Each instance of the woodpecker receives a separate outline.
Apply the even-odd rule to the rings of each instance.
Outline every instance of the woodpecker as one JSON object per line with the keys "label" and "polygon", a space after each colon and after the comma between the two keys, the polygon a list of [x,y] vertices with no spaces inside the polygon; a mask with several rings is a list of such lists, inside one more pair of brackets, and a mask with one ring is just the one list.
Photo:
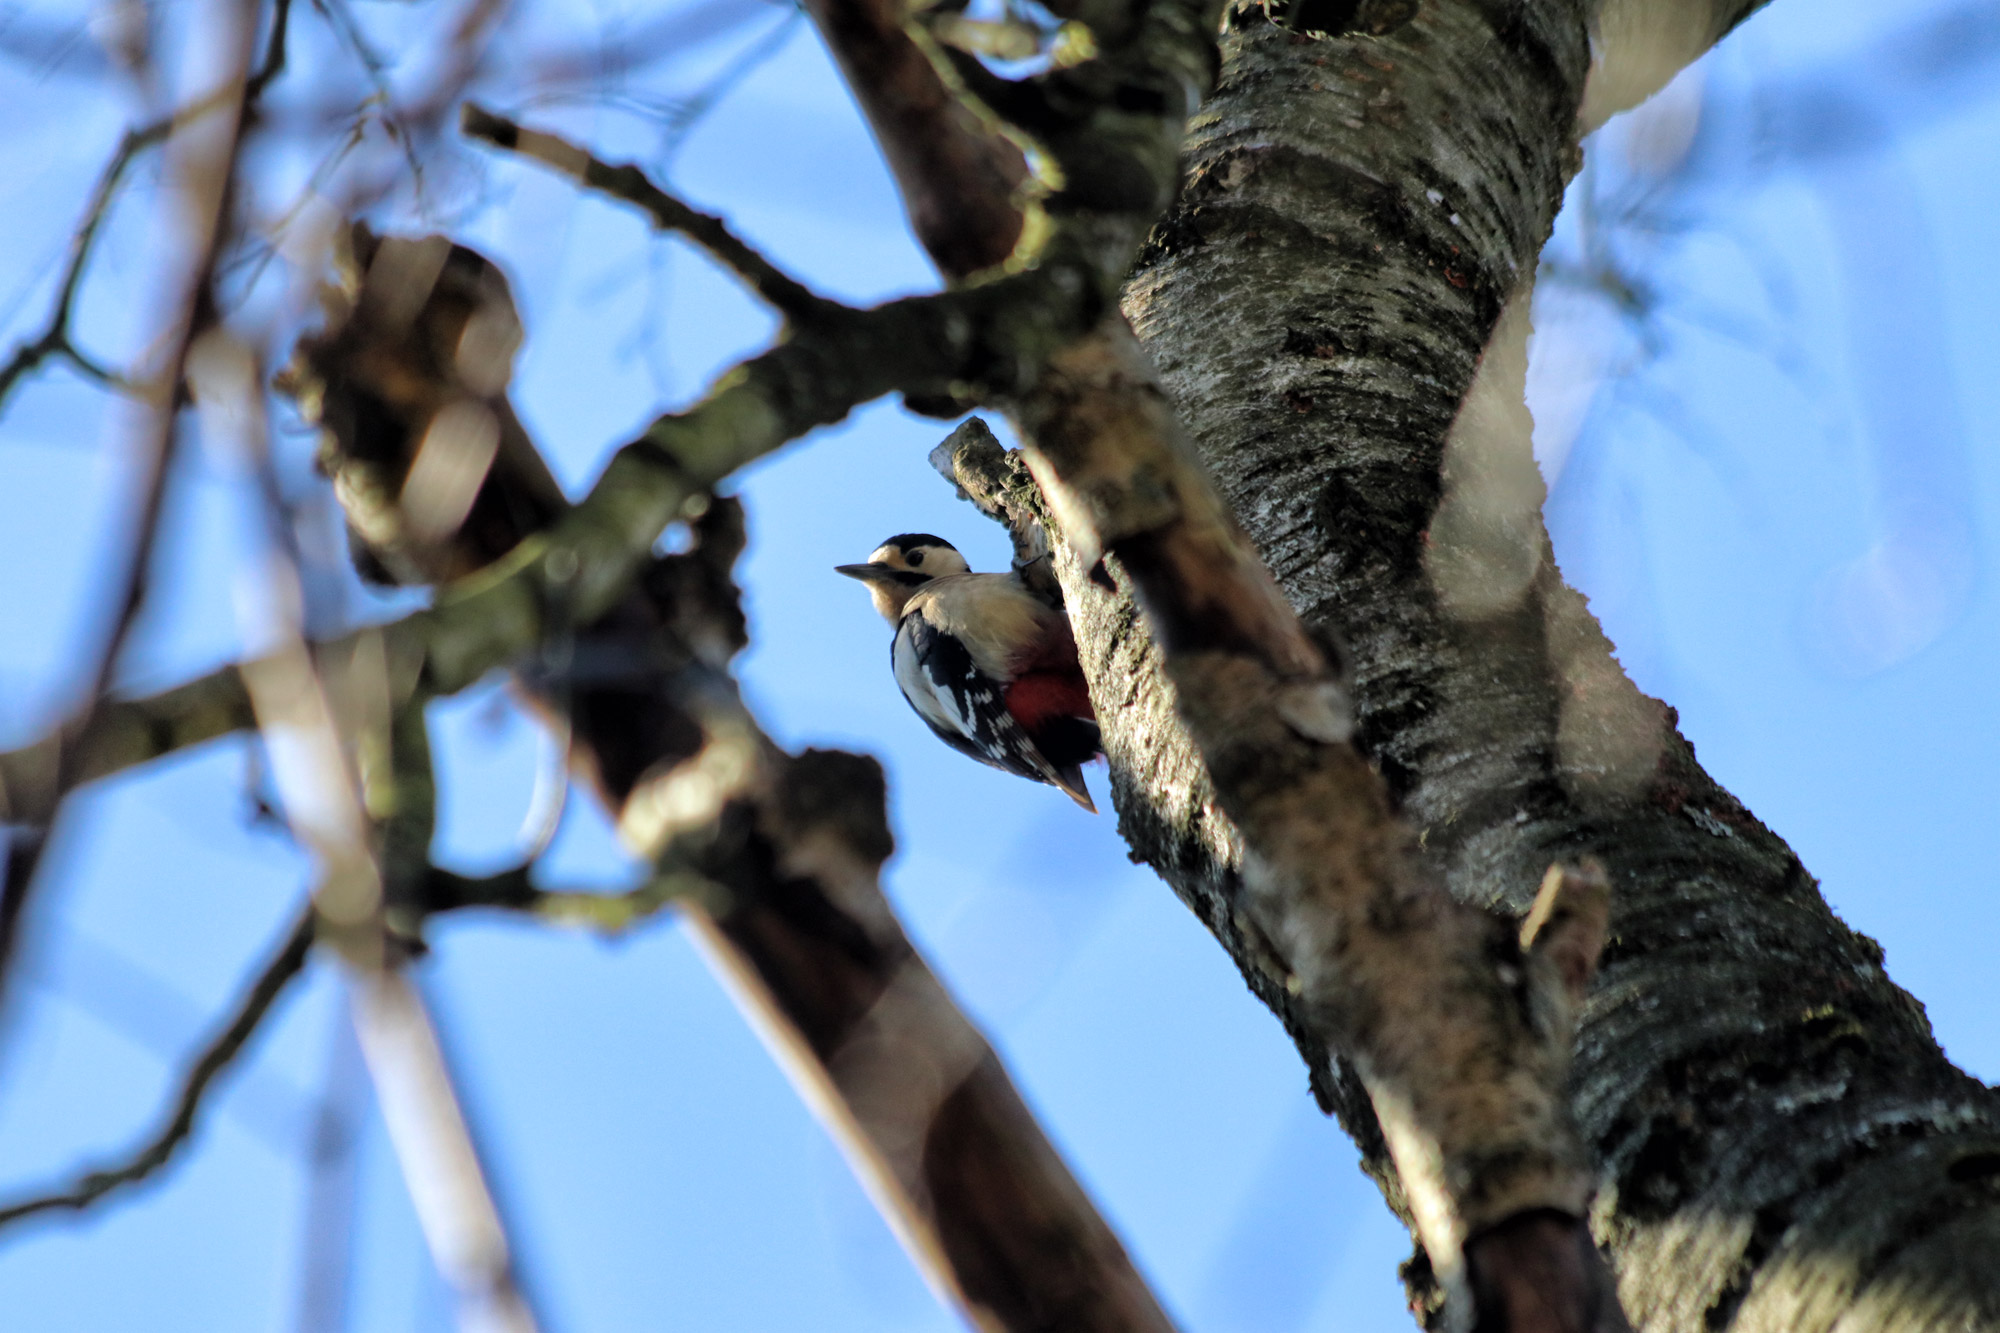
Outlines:
{"label": "woodpecker", "polygon": [[895,681],[916,713],[943,742],[991,766],[1057,787],[1086,810],[1096,813],[1080,767],[1101,751],[1100,736],[1066,615],[1038,599],[1014,574],[974,573],[952,544],[932,534],[907,533],[888,538],[861,564],[835,566],[837,572],[867,584],[875,607],[895,628],[890,657]]}

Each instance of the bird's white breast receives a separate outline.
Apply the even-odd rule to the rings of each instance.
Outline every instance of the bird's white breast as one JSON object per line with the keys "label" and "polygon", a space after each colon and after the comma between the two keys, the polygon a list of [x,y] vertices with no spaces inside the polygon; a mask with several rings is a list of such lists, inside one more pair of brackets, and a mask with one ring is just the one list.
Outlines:
{"label": "bird's white breast", "polygon": [[938,578],[919,589],[909,600],[903,615],[922,614],[933,626],[963,642],[974,664],[983,673],[1003,683],[1011,679],[1026,658],[1034,656],[1049,631],[1047,621],[1058,614],[1027,592],[1011,574],[972,573]]}

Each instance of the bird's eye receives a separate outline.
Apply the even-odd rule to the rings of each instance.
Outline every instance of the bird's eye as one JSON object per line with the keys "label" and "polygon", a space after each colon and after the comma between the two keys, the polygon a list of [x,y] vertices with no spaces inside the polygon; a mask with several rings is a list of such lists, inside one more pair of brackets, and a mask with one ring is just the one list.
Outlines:
{"label": "bird's eye", "polygon": [[923,562],[923,552],[919,550],[906,554],[906,563],[913,568],[920,567]]}

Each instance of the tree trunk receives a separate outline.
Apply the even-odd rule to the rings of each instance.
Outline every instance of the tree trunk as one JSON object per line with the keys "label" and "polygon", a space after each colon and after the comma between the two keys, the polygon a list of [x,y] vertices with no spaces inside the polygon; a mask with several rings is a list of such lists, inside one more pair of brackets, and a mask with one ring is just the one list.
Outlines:
{"label": "tree trunk", "polygon": [[[1350,648],[1361,745],[1401,803],[1437,873],[1461,901],[1523,912],[1550,863],[1595,854],[1612,875],[1612,938],[1581,1025],[1573,1082],[1577,1115],[1605,1170],[1592,1218],[1636,1327],[1662,1330],[2000,1327],[2000,1099],[1946,1062],[1917,1003],[1886,977],[1879,947],[1835,919],[1795,854],[1700,768],[1670,709],[1641,695],[1623,674],[1581,596],[1561,583],[1546,536],[1522,393],[1531,275],[1570,175],[1590,56],[1583,3],[1429,3],[1350,6],[1361,32],[1313,38],[1277,26],[1257,4],[1231,14],[1217,89],[1191,128],[1181,200],[1155,230],[1127,289],[1126,312],[1157,362],[1207,463],[1306,624],[1332,629]],[[1282,987],[1240,929],[1237,844],[1180,729],[1151,647],[1130,607],[1073,594],[1082,650],[1100,702],[1123,832],[1226,945],[1253,989],[1299,1033]],[[1355,1132],[1393,1207],[1404,1207],[1364,1095],[1307,1040],[1314,1090]],[[1666,6],[1711,40],[1753,6]],[[1594,119],[1665,81],[1656,68],[1595,99]],[[1619,3],[1607,16],[1629,24],[1646,10]]]}

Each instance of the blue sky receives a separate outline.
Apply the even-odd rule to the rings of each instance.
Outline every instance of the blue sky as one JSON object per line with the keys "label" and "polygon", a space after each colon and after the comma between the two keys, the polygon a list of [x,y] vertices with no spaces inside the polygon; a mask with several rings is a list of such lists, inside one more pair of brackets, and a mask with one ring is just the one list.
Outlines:
{"label": "blue sky", "polygon": [[[2000,734],[1993,531],[2000,526],[2000,377],[1994,377],[2000,111],[1978,87],[1995,22],[1973,14],[1942,55],[1884,40],[1956,7],[1922,4],[1886,21],[1870,5],[1777,3],[1678,88],[1648,128],[1593,148],[1594,250],[1657,294],[1641,318],[1611,314],[1597,288],[1550,295],[1539,309],[1535,392],[1557,550],[1643,687],[1675,704],[1705,763],[1800,852],[1846,920],[1884,942],[1892,974],[1926,1003],[1947,1051],[1981,1078],[2000,1078],[2000,1037],[1987,980],[2000,929],[1988,858]],[[1185,1327],[1205,1333],[1406,1329],[1393,1267],[1408,1248],[1336,1129],[1313,1112],[1296,1055],[1214,945],[1161,883],[1127,862],[1112,821],[938,747],[893,692],[880,621],[831,569],[900,530],[942,532],[988,569],[1005,562],[1005,539],[935,478],[923,458],[945,428],[878,403],[744,475],[753,544],[742,567],[755,644],[740,664],[747,695],[780,740],[869,750],[889,764],[899,847],[888,884],[915,938],[1002,1050],[1028,1097]],[[675,926],[665,921],[612,943],[475,920],[443,924],[423,972],[548,1328],[949,1330],[830,1146]],[[0,1030],[0,1182],[28,1184],[100,1159],[150,1127],[175,1066],[296,908],[309,868],[281,836],[247,821],[250,751],[230,741],[91,791],[69,818],[27,962],[32,979]],[[89,1214],[0,1235],[0,1305],[23,1330],[327,1328],[299,1316],[316,1199],[352,1193],[350,1328],[432,1330],[452,1323],[355,1064],[335,985],[319,973],[292,996],[215,1099],[193,1151],[157,1181]],[[810,31],[776,7],[691,7],[687,51],[650,71],[617,107],[542,100],[526,114],[648,162],[823,290],[864,302],[931,284],[877,157]],[[522,414],[572,490],[586,485],[616,443],[768,337],[770,323],[723,275],[625,213],[513,164],[467,155],[440,171],[430,216],[505,263],[530,333],[514,385]],[[0,423],[0,739],[24,741],[67,699],[110,529],[129,417],[58,368],[15,394]],[[15,206],[0,213],[0,319],[8,344],[39,321],[52,263],[128,108],[71,68],[0,61],[0,92],[21,123],[0,147]],[[252,528],[227,466],[197,451],[176,474],[163,590],[129,677],[166,684],[236,654],[231,582]],[[517,853],[549,742],[490,684],[432,709],[445,793],[437,856],[458,869],[496,869]],[[130,284],[146,279],[155,187],[143,174],[118,214],[82,310],[85,340],[113,358],[138,346]],[[630,106],[689,90],[760,42],[772,51],[672,152]],[[610,883],[629,873],[599,813],[577,798],[549,855],[552,877]],[[507,41],[531,51],[619,20],[613,6],[526,5]],[[245,325],[276,331],[302,291],[279,263],[244,308]],[[313,1170],[309,1133],[323,1102],[353,1121],[350,1151]],[[340,59],[308,12],[301,22],[301,79],[324,81]],[[388,52],[420,12],[364,3],[353,10]],[[306,180],[308,159],[260,160],[273,199]],[[505,110],[522,85],[500,73],[480,91]],[[386,202],[384,222],[425,226],[414,201]],[[280,422],[298,490],[306,442]],[[1573,210],[1553,254],[1585,250]],[[387,613],[350,587],[343,613]]]}

